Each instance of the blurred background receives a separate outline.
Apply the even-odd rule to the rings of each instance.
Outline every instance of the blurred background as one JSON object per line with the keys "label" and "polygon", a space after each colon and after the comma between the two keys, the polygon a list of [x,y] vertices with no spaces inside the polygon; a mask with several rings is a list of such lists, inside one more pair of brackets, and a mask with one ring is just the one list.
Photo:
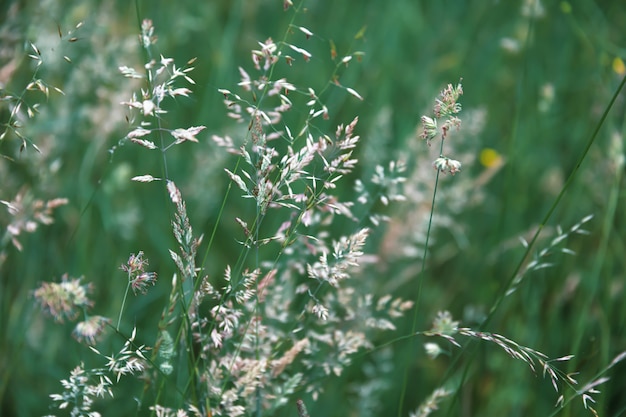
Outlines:
{"label": "blurred background", "polygon": [[[435,97],[449,83],[463,82],[463,127],[450,141],[450,156],[463,162],[463,172],[442,179],[421,302],[418,329],[428,329],[438,310],[449,310],[465,327],[479,325],[524,253],[518,236],[531,237],[575,167],[626,70],[626,8],[621,0],[562,2],[514,1],[315,1],[307,1],[293,22],[315,33],[309,40],[290,34],[314,56],[308,63],[297,59],[287,79],[295,85],[324,89],[336,64],[331,59],[331,44],[340,57],[359,50],[365,53],[340,71],[340,84],[353,88],[365,99],[361,102],[340,89],[329,89],[323,98],[329,109],[330,120],[318,122],[326,130],[359,116],[358,133],[364,139],[356,153],[361,163],[355,176],[370,177],[376,166],[400,158],[408,162],[407,202],[387,211],[394,219],[374,236],[368,249],[381,257],[376,274],[367,275],[379,294],[415,295],[434,174],[431,163],[439,150],[429,149],[418,137],[419,116],[431,113]],[[124,105],[138,86],[118,73],[121,65],[141,68],[144,57],[137,38],[141,19],[153,19],[158,51],[181,66],[195,56],[193,95],[171,104],[165,119],[169,128],[206,125],[198,143],[178,147],[168,154],[168,172],[182,190],[196,236],[213,230],[228,181],[223,169],[234,161],[210,141],[211,134],[236,136],[246,129],[227,117],[219,87],[237,91],[240,67],[251,69],[250,51],[268,38],[282,40],[294,15],[278,0],[138,1],[55,0],[5,1],[0,5],[0,122],[7,124],[11,110],[6,96],[20,96],[34,74],[66,94],[27,91],[24,101],[39,104],[39,115],[23,122],[22,133],[40,149],[20,148],[21,140],[9,132],[0,143],[0,200],[31,207],[36,200],[69,199],[53,213],[54,223],[18,235],[20,251],[7,234],[18,218],[0,206],[3,239],[0,251],[0,415],[27,416],[50,414],[48,395],[61,391],[59,380],[80,362],[92,365],[99,360],[86,347],[71,340],[72,323],[58,324],[40,314],[31,293],[43,281],[59,280],[64,273],[93,282],[96,314],[117,318],[127,277],[118,267],[142,249],[162,280],[147,296],[134,299],[126,313],[141,328],[155,329],[174,269],[167,249],[174,247],[167,196],[161,185],[130,182],[133,175],[160,174],[161,158],[122,140],[130,130]],[[619,95],[577,175],[545,229],[536,249],[546,247],[561,225],[565,231],[590,213],[595,217],[584,226],[590,234],[569,236],[565,245],[577,253],[573,256],[553,251],[547,260],[555,265],[529,274],[514,294],[506,298],[487,328],[553,357],[575,354],[575,359],[562,365],[564,372],[580,371],[579,384],[588,382],[626,348],[625,269],[624,93]],[[328,382],[326,394],[309,406],[310,416],[396,415],[404,369],[410,369],[406,408],[413,410],[443,381],[457,380],[471,357],[470,371],[459,396],[444,402],[438,415],[551,415],[557,397],[549,382],[491,344],[478,344],[476,355],[461,355],[449,378],[445,373],[461,351],[431,361],[421,345],[428,339],[412,339],[358,359],[345,374]],[[626,415],[626,365],[618,364],[607,373],[594,407],[604,416]],[[239,254],[236,222],[228,221],[218,224],[218,243],[206,263],[215,274]],[[114,400],[102,403],[103,416],[130,414],[140,381],[123,382]],[[398,322],[397,334],[383,333],[377,344],[410,332],[410,318]],[[578,399],[558,415],[589,415]],[[30,41],[39,49],[43,63],[35,69]],[[352,392],[353,381],[363,387],[371,379],[370,394]],[[295,405],[280,415],[296,415]],[[292,121],[304,117],[296,107]]]}

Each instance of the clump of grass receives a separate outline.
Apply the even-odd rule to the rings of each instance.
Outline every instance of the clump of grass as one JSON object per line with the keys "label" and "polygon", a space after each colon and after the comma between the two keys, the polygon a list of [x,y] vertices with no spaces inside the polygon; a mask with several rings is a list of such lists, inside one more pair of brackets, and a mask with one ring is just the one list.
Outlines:
{"label": "clump of grass", "polygon": [[[150,59],[141,71],[125,66],[119,68],[124,76],[144,82],[142,90],[123,103],[131,110],[128,120],[134,125],[124,140],[161,155],[161,173],[139,173],[131,179],[141,183],[162,183],[173,206],[171,225],[178,248],[168,251],[178,271],[173,277],[170,297],[166,300],[158,327],[158,335],[151,351],[134,343],[144,330],[135,328],[118,354],[109,357],[106,368],[86,369],[80,366],[64,384],[66,392],[52,396],[58,408],[72,407],[73,415],[90,415],[95,397],[114,393],[111,381],[140,372],[146,385],[137,411],[147,407],[159,415],[178,413],[233,416],[271,413],[289,403],[290,396],[300,391],[316,399],[324,395],[324,379],[342,374],[357,353],[373,346],[370,338],[379,331],[396,329],[392,321],[412,307],[412,302],[389,296],[376,297],[364,286],[357,285],[354,276],[375,262],[375,255],[366,253],[368,237],[381,222],[364,190],[371,185],[360,181],[356,201],[342,201],[337,191],[342,180],[353,172],[358,162],[353,154],[359,142],[357,117],[327,133],[317,119],[328,119],[332,108],[323,101],[328,88],[338,88],[357,99],[362,99],[357,91],[340,83],[340,73],[357,52],[336,59],[335,67],[322,87],[292,85],[285,76],[275,77],[281,65],[292,66],[315,57],[298,43],[315,36],[310,30],[292,23],[281,43],[268,39],[251,52],[255,77],[240,67],[242,93],[220,88],[231,116],[241,123],[239,144],[227,137],[214,136],[214,141],[227,152],[236,156],[235,164],[224,173],[251,204],[250,217],[228,218],[226,210],[217,219],[239,223],[241,252],[234,265],[224,264],[222,278],[210,277],[198,259],[199,251],[204,251],[204,259],[215,248],[217,224],[204,248],[202,237],[195,237],[182,192],[171,177],[167,155],[176,147],[197,143],[204,126],[166,128],[166,101],[191,94],[190,88],[178,86],[181,79],[193,86],[191,60],[181,69],[170,58]],[[120,267],[129,277],[114,332],[123,337],[123,319],[130,289],[136,295],[144,294],[157,279],[157,273],[147,271],[148,259],[141,250]],[[393,186],[402,181],[400,164],[391,163],[389,171],[380,166],[373,181],[377,189],[376,197],[386,204],[402,199]],[[108,319],[86,315],[91,302],[79,302],[67,309],[81,308],[97,332],[77,325],[80,340],[94,345]],[[152,58],[156,39],[151,21],[144,20],[140,39],[147,56]],[[35,296],[54,315],[62,310],[53,307],[58,301],[45,289],[57,284],[45,282]],[[296,106],[308,109],[305,119],[290,125],[282,117]],[[331,229],[344,218],[350,222],[353,232],[339,235]],[[303,37],[295,39],[294,30]]]}

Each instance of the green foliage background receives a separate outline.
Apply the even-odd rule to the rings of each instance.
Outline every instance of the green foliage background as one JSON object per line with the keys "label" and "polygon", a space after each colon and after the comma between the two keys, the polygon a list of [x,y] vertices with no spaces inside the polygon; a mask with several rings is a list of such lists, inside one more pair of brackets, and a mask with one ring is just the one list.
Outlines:
{"label": "green foliage background", "polygon": [[[166,250],[173,246],[167,197],[160,185],[131,183],[130,176],[160,172],[160,156],[147,157],[145,150],[119,142],[129,130],[120,101],[129,99],[132,88],[116,69],[121,65],[140,67],[143,57],[136,38],[142,18],[153,19],[161,53],[180,64],[198,56],[192,76],[196,82],[190,99],[181,99],[166,117],[172,127],[206,124],[201,143],[180,147],[168,155],[170,174],[182,189],[196,234],[211,232],[227,183],[209,135],[238,132],[227,117],[218,88],[233,88],[239,80],[238,66],[250,68],[250,50],[267,38],[281,39],[291,16],[278,0],[250,1],[140,0],[138,17],[133,1],[5,1],[0,8],[0,66],[15,69],[0,81],[5,91],[19,92],[30,79],[34,65],[25,57],[29,40],[40,48],[44,62],[39,76],[66,92],[42,99],[41,114],[24,129],[43,153],[19,149],[19,139],[9,136],[0,142],[0,199],[9,201],[22,187],[38,198],[68,197],[70,204],[58,210],[53,224],[21,237],[22,252],[5,243],[5,258],[0,265],[0,415],[30,416],[50,413],[48,395],[60,391],[59,380],[81,361],[94,365],[92,352],[70,339],[72,324],[56,325],[37,309],[30,294],[41,281],[57,279],[66,272],[94,283],[97,314],[117,318],[126,280],[119,268],[131,252],[143,250],[161,279],[153,292],[133,300],[126,314],[138,328],[154,329],[175,268]],[[330,60],[330,40],[341,54],[356,50],[366,52],[361,62],[352,61],[340,81],[354,88],[366,99],[361,103],[338,89],[329,93],[330,127],[359,116],[361,170],[413,152],[419,115],[428,112],[437,93],[449,82],[464,81],[463,109],[484,111],[484,127],[470,142],[457,145],[471,159],[460,175],[479,175],[486,169],[477,158],[484,149],[493,148],[506,159],[506,166],[476,192],[485,195],[483,203],[459,212],[454,219],[466,241],[462,245],[449,231],[437,234],[424,284],[419,328],[427,330],[437,310],[448,309],[461,320],[487,311],[523,253],[519,245],[505,246],[538,225],[581,154],[621,78],[612,67],[615,58],[626,59],[626,9],[621,1],[544,2],[545,16],[532,20],[522,15],[521,1],[319,1],[306,1],[306,11],[295,20],[316,34],[305,45],[315,57],[308,63],[299,60],[289,80],[296,85],[324,86],[334,65]],[[615,170],[612,160],[624,149],[624,94],[620,95],[570,190],[547,227],[569,226],[591,213],[590,236],[576,236],[567,242],[577,256],[553,255],[554,267],[531,274],[516,293],[505,300],[488,329],[555,357],[576,354],[567,371],[580,370],[579,381],[588,381],[626,347],[626,270],[624,165]],[[556,398],[549,383],[494,347],[481,344],[460,397],[445,403],[439,415],[550,415]],[[312,417],[358,415],[360,405],[344,401],[349,380],[378,377],[387,381],[381,415],[395,414],[404,370],[409,369],[408,407],[415,408],[440,382],[453,358],[427,359],[420,340],[396,343],[389,359],[380,354],[361,357],[351,371],[329,383],[326,394],[308,408]],[[419,259],[394,261],[373,278],[381,291],[415,294]],[[626,415],[626,365],[620,364],[608,372],[611,380],[600,387],[596,408],[604,416]],[[211,274],[220,274],[224,261],[237,259],[237,225],[229,219],[218,226],[219,241],[207,264]],[[135,406],[128,393],[141,389],[141,382],[124,382],[114,400],[102,404],[103,415],[129,415]],[[74,43],[58,37],[57,26],[65,33],[83,20]],[[548,84],[554,88],[554,100],[541,109],[541,89]],[[577,402],[560,413],[565,416],[589,414]],[[502,38],[518,39],[519,52],[506,51]],[[409,332],[409,320],[399,323],[397,337]],[[5,124],[10,110],[0,102],[0,119]],[[11,219],[4,211],[0,216],[4,228]],[[151,344],[155,335],[143,334],[145,344]],[[295,404],[282,415],[296,415]],[[234,205],[233,212],[250,209]],[[378,343],[395,337],[385,334]]]}

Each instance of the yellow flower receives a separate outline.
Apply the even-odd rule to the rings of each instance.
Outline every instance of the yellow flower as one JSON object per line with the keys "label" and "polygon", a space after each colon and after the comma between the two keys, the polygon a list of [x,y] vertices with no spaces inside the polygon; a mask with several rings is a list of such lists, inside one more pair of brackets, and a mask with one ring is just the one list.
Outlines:
{"label": "yellow flower", "polygon": [[626,72],[626,66],[622,59],[618,57],[615,57],[612,63],[612,68],[615,73],[621,76],[623,76]]}
{"label": "yellow flower", "polygon": [[500,165],[502,161],[502,157],[495,149],[489,148],[485,148],[480,152],[479,159],[480,162],[485,168],[489,168]]}

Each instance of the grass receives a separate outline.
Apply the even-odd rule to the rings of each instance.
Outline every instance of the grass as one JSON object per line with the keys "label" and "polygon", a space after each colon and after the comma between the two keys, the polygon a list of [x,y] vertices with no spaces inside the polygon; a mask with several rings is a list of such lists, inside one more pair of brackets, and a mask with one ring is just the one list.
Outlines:
{"label": "grass", "polygon": [[[114,399],[98,399],[93,407],[104,415],[149,415],[156,404],[178,409],[190,404],[219,412],[218,402],[233,394],[246,406],[246,415],[406,415],[418,409],[438,415],[593,415],[590,406],[603,416],[624,416],[624,363],[614,360],[624,349],[624,153],[623,84],[625,51],[620,38],[625,15],[619,1],[543,4],[543,14],[524,14],[523,2],[488,4],[395,2],[382,10],[378,2],[297,2],[285,12],[280,2],[160,2],[107,5],[79,1],[7,6],[2,12],[0,59],[1,122],[21,122],[17,133],[10,128],[0,142],[0,198],[7,209],[0,214],[4,238],[0,249],[1,415],[64,415],[49,398],[79,363],[112,379],[140,362],[150,370],[112,384]],[[327,162],[343,152],[358,160],[330,190],[321,188],[324,160],[316,158],[291,185],[307,198],[281,202],[296,205],[273,209],[241,195],[257,193],[245,178],[276,181],[285,167],[262,173],[253,167],[269,146],[284,156],[290,145],[301,150],[303,139],[290,141],[285,126],[295,135],[306,125],[314,138],[326,134],[334,140],[337,125],[347,126],[357,115],[357,146],[325,150]],[[150,18],[159,41],[150,47],[154,57],[169,56],[180,69],[193,57],[192,85],[181,78],[176,84],[193,92],[162,103],[167,112],[157,119],[119,104],[148,84],[120,75],[121,64],[141,70],[146,56],[137,41],[141,21]],[[286,95],[294,106],[273,126],[245,116],[240,125],[226,116],[238,103],[266,110],[279,102],[259,89],[254,96],[238,87],[240,66],[255,78],[249,52],[270,37],[295,59],[291,67],[281,60],[269,73],[274,80],[284,77],[297,88]],[[445,140],[445,153],[463,164],[457,175],[439,175],[428,249],[424,246],[438,172],[431,167],[440,152],[436,138],[430,148],[418,136],[421,115],[432,117],[433,100],[445,86],[463,80],[461,128]],[[46,282],[60,282],[65,273],[92,285],[90,314],[109,318],[77,333],[85,342],[93,336],[98,353],[70,338],[76,322],[55,323],[41,311],[34,291]],[[378,324],[395,330],[368,330],[350,314],[367,319],[373,312],[359,295],[416,301],[416,308]],[[167,129],[207,126],[194,137],[163,152],[139,146],[127,137],[143,119],[163,129],[146,137],[161,149],[173,140]],[[261,359],[284,360],[269,382],[242,393],[232,388],[244,376],[232,369],[239,357],[243,368]],[[339,270],[349,275],[334,286],[319,255],[344,237],[360,267]],[[337,195],[342,202],[356,201],[363,191],[352,186],[359,178],[370,195],[367,203],[353,206],[354,219],[339,214],[324,225],[324,210],[307,220],[300,208],[325,207],[324,195]],[[257,338],[251,341],[226,333],[224,349],[214,346],[209,334],[226,319],[214,315],[216,306],[229,307],[237,326]],[[542,374],[542,356],[534,356],[535,371],[501,350],[508,347],[514,352],[538,351],[550,358],[574,357],[553,364],[560,392]],[[224,289],[226,264],[231,266],[230,284],[239,290],[253,270],[261,270],[254,282],[274,282],[266,294],[251,285],[239,306]],[[249,151],[250,163],[212,142],[212,135],[229,136]],[[11,115],[16,97],[39,108],[32,120]],[[345,353],[354,348],[350,363],[340,363],[333,344],[323,337],[337,331]],[[310,118],[308,86],[316,90],[315,110],[328,106],[328,118]],[[389,162],[402,159],[407,169],[389,177]],[[60,205],[43,218],[36,199]],[[138,183],[130,178],[148,174],[173,180]],[[283,131],[280,140],[264,143],[261,132]],[[174,236],[172,222],[193,232],[192,237]],[[546,268],[530,268],[519,283],[515,280],[534,258]],[[379,193],[406,197],[385,207]],[[341,376],[324,374],[324,363],[342,367]],[[139,346],[146,345],[145,362],[130,361]],[[309,63],[281,40],[312,53]],[[193,320],[206,326],[198,339],[191,338]],[[579,227],[589,234],[566,233],[588,215],[594,216]],[[40,219],[32,234],[18,219]],[[148,285],[145,295],[134,296],[129,285]],[[194,312],[191,292],[206,297]],[[369,217],[374,214],[391,218],[377,227]],[[576,372],[577,385],[569,389],[567,374]],[[518,284],[512,295],[501,297],[511,282]],[[113,359],[102,358],[126,347],[128,351]],[[321,321],[320,305],[329,309],[329,319]],[[38,78],[44,80],[31,91],[24,87]],[[230,378],[220,378],[219,367],[233,372]],[[388,171],[372,183],[379,165]],[[12,243],[10,230],[25,227]],[[128,259],[142,251],[146,263]],[[599,390],[591,401],[583,396],[595,387]],[[378,256],[373,264],[357,252]],[[554,243],[561,226],[567,237]],[[276,240],[263,246],[260,240],[277,235]],[[207,377],[217,391],[207,394]],[[366,226],[367,244],[358,243]],[[563,407],[553,407],[562,391]],[[309,40],[299,25],[314,32]],[[406,176],[404,183],[383,181]],[[306,264],[316,271],[307,279]],[[532,244],[527,252],[519,237]],[[111,374],[106,362],[118,364]],[[352,54],[347,66],[339,59]],[[291,227],[275,234],[286,221]],[[170,251],[182,260],[177,267]],[[246,183],[240,190],[235,175]],[[331,60],[332,44],[339,56]]]}

